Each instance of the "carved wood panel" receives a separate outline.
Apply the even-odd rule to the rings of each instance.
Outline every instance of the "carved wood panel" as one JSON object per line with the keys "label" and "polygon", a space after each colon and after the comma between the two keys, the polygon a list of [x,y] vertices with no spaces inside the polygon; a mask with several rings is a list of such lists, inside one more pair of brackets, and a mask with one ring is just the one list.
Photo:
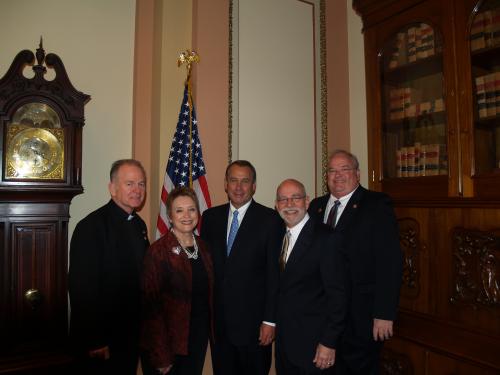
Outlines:
{"label": "carved wood panel", "polygon": [[419,259],[421,251],[420,238],[420,227],[418,222],[412,218],[403,218],[398,219],[399,229],[399,236],[401,248],[403,252],[403,277],[401,289],[401,294],[406,297],[415,298],[419,295],[420,290],[419,273]]}
{"label": "carved wood panel", "polygon": [[395,352],[395,351],[385,348],[382,353],[381,358],[381,375],[413,375],[414,373],[413,366],[409,357],[403,354]]}
{"label": "carved wood panel", "polygon": [[453,303],[469,305],[476,309],[481,307],[500,308],[500,238],[499,231],[493,231],[489,232],[485,231],[474,230],[458,227],[453,230],[452,235],[453,277],[452,281],[453,285],[452,294],[449,300]]}

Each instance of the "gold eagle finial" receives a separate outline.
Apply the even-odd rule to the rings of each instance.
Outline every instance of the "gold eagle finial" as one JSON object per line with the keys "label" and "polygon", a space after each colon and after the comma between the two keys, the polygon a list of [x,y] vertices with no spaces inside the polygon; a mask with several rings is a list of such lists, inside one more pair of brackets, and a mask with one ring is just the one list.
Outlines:
{"label": "gold eagle finial", "polygon": [[184,64],[186,64],[186,67],[188,71],[188,75],[191,72],[192,64],[200,61],[199,55],[194,51],[193,51],[189,49],[179,54],[177,61],[178,68],[179,67]]}

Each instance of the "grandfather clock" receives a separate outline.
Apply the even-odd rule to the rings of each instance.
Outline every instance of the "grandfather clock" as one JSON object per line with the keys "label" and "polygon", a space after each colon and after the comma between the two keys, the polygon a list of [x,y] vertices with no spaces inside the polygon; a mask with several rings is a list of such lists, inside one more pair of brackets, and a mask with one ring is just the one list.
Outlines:
{"label": "grandfather clock", "polygon": [[[0,79],[0,151],[1,157],[0,202],[0,374],[7,373],[23,374],[64,373],[64,367],[72,360],[67,354],[68,309],[67,294],[67,255],[69,208],[72,198],[84,191],[81,184],[82,146],[82,128],[84,124],[84,105],[90,100],[90,96],[76,90],[71,83],[60,58],[52,53],[46,55],[41,41],[35,55],[27,49],[18,53],[4,77]],[[55,78],[47,80],[45,76],[48,69],[55,73]]]}

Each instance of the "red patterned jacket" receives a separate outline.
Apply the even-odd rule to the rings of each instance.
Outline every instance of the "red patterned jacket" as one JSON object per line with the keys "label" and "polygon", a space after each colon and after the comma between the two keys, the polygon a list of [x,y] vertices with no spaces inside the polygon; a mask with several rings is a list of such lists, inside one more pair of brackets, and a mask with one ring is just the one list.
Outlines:
{"label": "red patterned jacket", "polygon": [[[174,234],[169,232],[152,244],[146,253],[144,261],[143,278],[143,315],[141,341],[141,346],[151,365],[155,368],[167,367],[173,363],[175,355],[187,355],[191,306],[192,277],[190,261],[182,250]],[[208,276],[209,284],[209,298],[211,329],[209,329],[213,338],[213,267],[210,255],[205,244],[199,237],[195,237],[198,248]]]}

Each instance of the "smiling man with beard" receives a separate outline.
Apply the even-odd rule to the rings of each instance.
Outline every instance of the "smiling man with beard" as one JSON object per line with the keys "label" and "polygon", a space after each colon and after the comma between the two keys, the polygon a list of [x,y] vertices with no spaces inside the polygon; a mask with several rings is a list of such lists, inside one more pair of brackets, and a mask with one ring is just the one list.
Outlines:
{"label": "smiling man with beard", "polygon": [[328,373],[335,362],[335,349],[342,331],[346,304],[345,298],[344,261],[338,238],[329,227],[309,217],[307,211],[309,200],[302,183],[292,178],[282,182],[277,189],[276,206],[286,226],[283,236],[282,250],[280,256],[280,277],[276,327],[276,369],[278,375],[298,375]]}

